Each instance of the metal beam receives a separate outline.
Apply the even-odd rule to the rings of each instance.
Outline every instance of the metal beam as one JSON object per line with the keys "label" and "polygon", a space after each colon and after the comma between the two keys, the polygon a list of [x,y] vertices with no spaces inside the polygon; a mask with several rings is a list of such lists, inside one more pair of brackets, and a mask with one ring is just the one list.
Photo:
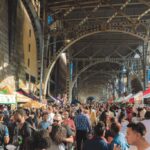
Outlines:
{"label": "metal beam", "polygon": [[[118,12],[117,11],[105,22],[110,23],[118,14]],[[119,9],[119,10],[123,10],[131,1],[132,0],[127,0]]]}
{"label": "metal beam", "polygon": [[[86,75],[86,77],[82,80],[80,81],[85,81],[93,76],[98,75],[96,74],[106,75],[110,77],[114,76],[115,75],[114,72],[108,71],[96,71],[98,72],[94,72],[90,74]],[[94,78],[95,80],[95,77]]]}
{"label": "metal beam", "polygon": [[[102,61],[110,62],[114,62],[125,61],[123,60],[125,59],[119,58],[113,58],[107,57],[105,58],[72,58],[73,61],[84,61],[85,63],[85,61],[89,62]],[[126,61],[132,61],[136,60],[137,62],[137,58],[128,58],[126,59],[125,60]],[[139,60],[140,60],[140,59],[139,58]]]}
{"label": "metal beam", "polygon": [[139,20],[150,12],[150,8],[148,9],[141,14],[137,19],[139,22]]}
{"label": "metal beam", "polygon": [[[83,8],[91,8],[95,7],[95,4],[96,6],[99,2],[99,0],[94,0],[90,1],[87,1],[78,3],[80,4],[79,7],[78,5],[76,9],[81,9],[81,5],[82,7]],[[59,6],[51,3],[49,3],[48,8],[49,6],[51,10],[52,8],[55,9],[59,9],[60,11],[60,9],[64,10],[65,8],[65,10],[71,7],[72,5],[72,3],[64,5],[60,4]],[[127,5],[132,6],[137,5],[139,8],[140,6],[138,6],[143,4],[144,4],[142,0],[139,0],[139,2],[132,2]],[[115,7],[119,7],[123,5],[125,3],[117,3],[119,4],[115,3],[112,5]],[[101,5],[101,8],[108,8],[111,6],[108,4],[105,4]]]}
{"label": "metal beam", "polygon": [[74,57],[76,56],[91,46],[93,43],[88,43],[88,44],[76,53],[71,57]]}

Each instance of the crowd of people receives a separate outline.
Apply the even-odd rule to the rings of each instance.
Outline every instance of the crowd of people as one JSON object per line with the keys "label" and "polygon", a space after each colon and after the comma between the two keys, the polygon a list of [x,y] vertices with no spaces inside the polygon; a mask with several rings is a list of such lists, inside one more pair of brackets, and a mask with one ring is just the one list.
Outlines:
{"label": "crowd of people", "polygon": [[13,110],[9,109],[5,106],[0,112],[0,150],[8,149],[13,150],[150,150],[150,111],[149,107],[141,106],[137,107],[137,106],[133,104],[129,106],[124,106],[116,103],[112,104],[102,104],[95,102],[88,104],[70,104],[60,105],[53,103],[47,105],[47,108],[40,109],[30,108]]}

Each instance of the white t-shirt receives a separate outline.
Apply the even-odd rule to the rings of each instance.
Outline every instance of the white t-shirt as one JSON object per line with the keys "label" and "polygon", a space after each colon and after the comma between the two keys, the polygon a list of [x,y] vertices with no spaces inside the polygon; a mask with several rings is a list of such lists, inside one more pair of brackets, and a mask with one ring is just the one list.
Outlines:
{"label": "white t-shirt", "polygon": [[146,148],[148,149],[144,149],[146,150],[150,150],[150,147]]}
{"label": "white t-shirt", "polygon": [[54,113],[50,113],[48,116],[48,120],[52,126],[53,123],[53,119],[55,114]]}
{"label": "white t-shirt", "polygon": [[137,150],[137,147],[132,145],[131,144],[128,150]]}
{"label": "white t-shirt", "polygon": [[129,123],[128,121],[125,121],[121,122],[121,128],[120,132],[124,134],[124,136],[126,136],[127,126]]}
{"label": "white t-shirt", "polygon": [[146,141],[150,144],[150,118],[149,120],[146,120],[140,121],[145,125],[146,129],[146,133],[145,137]]}

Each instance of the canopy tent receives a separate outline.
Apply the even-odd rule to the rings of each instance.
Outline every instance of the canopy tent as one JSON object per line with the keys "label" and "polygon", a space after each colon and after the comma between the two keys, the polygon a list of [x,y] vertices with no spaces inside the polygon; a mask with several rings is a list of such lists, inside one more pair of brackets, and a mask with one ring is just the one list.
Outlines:
{"label": "canopy tent", "polygon": [[10,95],[0,94],[0,104],[16,104],[16,99],[15,95]]}
{"label": "canopy tent", "polygon": [[143,98],[150,98],[150,88],[149,88],[144,91],[143,92]]}
{"label": "canopy tent", "polygon": [[10,86],[4,86],[0,88],[0,94],[9,94],[9,95],[13,94],[13,91]]}
{"label": "canopy tent", "polygon": [[129,100],[130,103],[134,103],[134,97],[131,97]]}
{"label": "canopy tent", "polygon": [[45,104],[40,103],[36,101],[31,101],[22,105],[23,108],[38,108],[36,109],[40,108],[45,107]]}
{"label": "canopy tent", "polygon": [[23,103],[30,102],[32,99],[28,97],[16,92],[16,98],[18,103]]}
{"label": "canopy tent", "polygon": [[143,98],[143,91],[142,91],[138,92],[138,93],[134,95],[134,102],[138,104],[142,104]]}
{"label": "canopy tent", "polygon": [[16,90],[16,92],[25,96],[31,99],[35,100],[39,100],[36,96],[31,93],[27,93],[27,92],[20,88],[21,89]]}

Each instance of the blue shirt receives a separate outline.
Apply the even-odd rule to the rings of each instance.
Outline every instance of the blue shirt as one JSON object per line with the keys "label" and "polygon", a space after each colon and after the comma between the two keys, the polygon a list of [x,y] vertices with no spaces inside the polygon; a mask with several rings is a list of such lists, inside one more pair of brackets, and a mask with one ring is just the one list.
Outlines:
{"label": "blue shirt", "polygon": [[49,121],[41,121],[39,126],[41,130],[42,129],[49,129],[47,128],[51,125]]}
{"label": "blue shirt", "polygon": [[114,146],[114,144],[119,145],[121,146],[121,150],[128,150],[129,148],[129,146],[126,140],[124,135],[121,133],[120,133],[116,135],[113,140],[111,144],[111,150],[113,150]]}
{"label": "blue shirt", "polygon": [[86,131],[90,131],[91,130],[90,125],[90,123],[88,119],[85,115],[82,114],[78,114],[75,118],[75,122],[76,128],[77,130]]}
{"label": "blue shirt", "polygon": [[83,150],[108,150],[108,144],[102,139],[98,137],[95,137],[97,138],[93,138],[92,140],[87,140],[84,145],[83,148]]}

